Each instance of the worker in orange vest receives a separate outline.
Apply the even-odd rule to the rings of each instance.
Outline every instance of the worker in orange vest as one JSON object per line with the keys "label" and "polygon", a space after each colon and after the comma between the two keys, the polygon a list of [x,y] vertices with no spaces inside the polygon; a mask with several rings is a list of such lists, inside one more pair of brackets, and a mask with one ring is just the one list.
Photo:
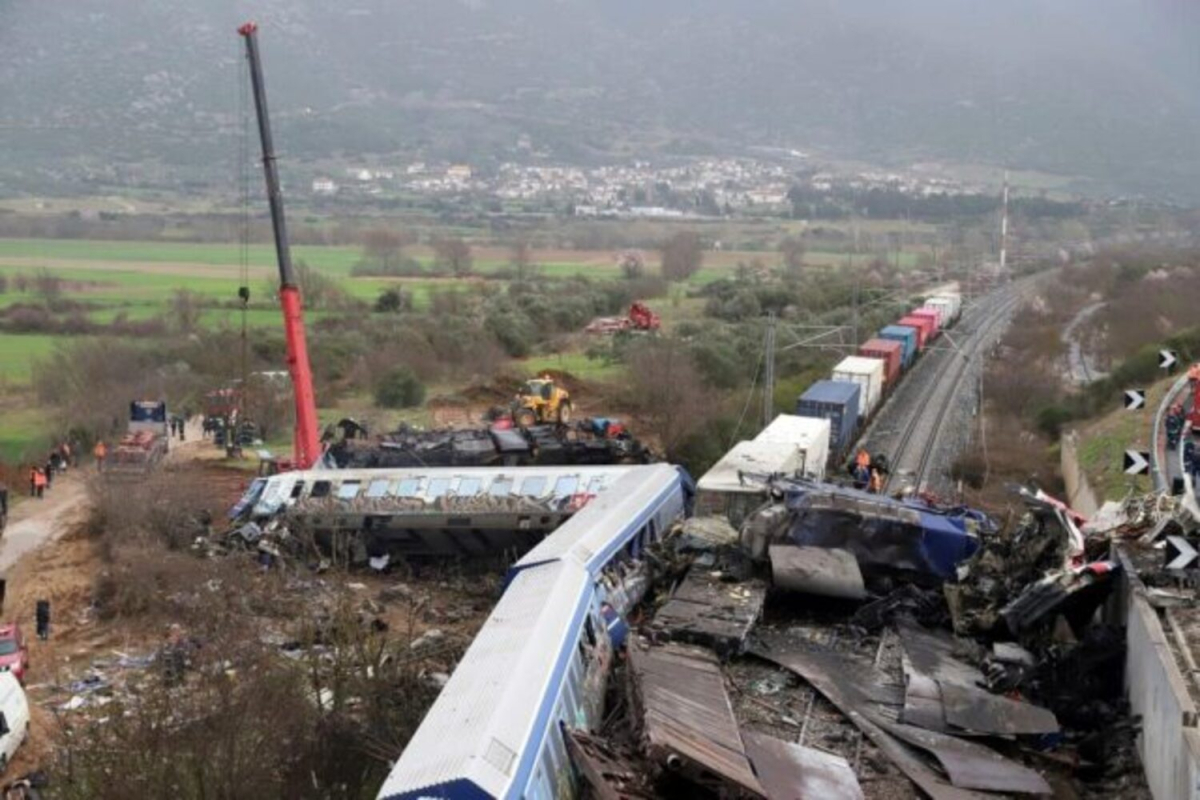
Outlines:
{"label": "worker in orange vest", "polygon": [[93,453],[96,460],[98,471],[102,471],[107,454],[107,448],[103,441],[98,441],[94,448]]}
{"label": "worker in orange vest", "polygon": [[36,497],[40,499],[44,499],[44,493],[47,483],[47,479],[45,473],[41,468],[35,466],[31,468],[30,482],[31,480],[31,497]]}

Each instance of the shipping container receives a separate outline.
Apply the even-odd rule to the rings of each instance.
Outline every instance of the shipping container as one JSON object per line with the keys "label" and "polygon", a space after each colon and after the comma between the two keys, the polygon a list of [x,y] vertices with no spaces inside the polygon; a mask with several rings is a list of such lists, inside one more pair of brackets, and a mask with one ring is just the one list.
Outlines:
{"label": "shipping container", "polygon": [[740,441],[697,482],[696,509],[698,514],[724,516],[737,528],[754,509],[762,505],[768,489],[761,480],[747,479],[743,475],[798,477],[802,472],[806,454],[787,443],[754,441]]}
{"label": "shipping container", "polygon": [[922,317],[930,320],[933,326],[931,331],[927,337],[927,342],[936,338],[940,333],[942,325],[942,311],[938,309],[927,307],[922,307],[910,312],[909,316],[918,317]]}
{"label": "shipping container", "polygon": [[921,317],[910,315],[899,320],[897,324],[902,326],[906,326],[917,329],[917,351],[919,352],[924,350],[931,337],[933,326],[933,321],[926,317]]}
{"label": "shipping container", "polygon": [[869,340],[859,347],[859,356],[879,359],[885,362],[884,372],[885,392],[890,391],[900,376],[903,359],[904,344],[899,341],[881,338],[875,338]]}
{"label": "shipping container", "polygon": [[814,383],[798,400],[796,413],[800,416],[830,420],[830,450],[833,457],[840,458],[853,442],[859,418],[861,387],[856,383],[825,380]]}
{"label": "shipping container", "polygon": [[956,322],[961,316],[963,303],[961,295],[948,293],[935,295],[930,299],[939,303],[944,303],[948,304],[951,310],[951,318],[952,322]]}
{"label": "shipping container", "polygon": [[941,298],[929,298],[923,307],[938,311],[941,328],[946,328],[953,324],[954,318],[954,309],[952,304],[948,300]]}
{"label": "shipping container", "polygon": [[895,341],[901,344],[903,349],[901,358],[903,370],[907,370],[912,364],[918,351],[918,341],[919,333],[917,329],[911,326],[897,324],[883,327],[879,332],[879,339]]}
{"label": "shipping container", "polygon": [[799,469],[804,475],[817,480],[824,480],[828,457],[831,425],[829,420],[785,414],[779,414],[775,420],[758,434],[753,441],[779,443],[786,444],[801,452],[801,465]]}
{"label": "shipping container", "polygon": [[860,413],[865,420],[871,418],[881,403],[885,378],[885,364],[881,359],[858,356],[851,356],[842,360],[833,370],[831,379],[835,381],[847,381],[857,383],[863,388],[860,398]]}

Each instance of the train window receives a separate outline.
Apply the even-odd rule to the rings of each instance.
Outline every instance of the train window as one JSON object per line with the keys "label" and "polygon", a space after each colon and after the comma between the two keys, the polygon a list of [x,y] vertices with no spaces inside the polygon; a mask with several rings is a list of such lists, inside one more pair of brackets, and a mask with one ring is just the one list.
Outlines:
{"label": "train window", "polygon": [[401,497],[412,497],[416,495],[421,482],[421,478],[408,478],[401,481],[395,492],[396,496]]}
{"label": "train window", "polygon": [[532,476],[527,478],[522,482],[521,489],[521,495],[528,497],[538,497],[542,495],[545,489],[547,481],[544,476]]}
{"label": "train window", "polygon": [[460,482],[457,492],[459,496],[472,496],[479,493],[481,486],[481,480],[478,478],[463,478]]}
{"label": "train window", "polygon": [[305,481],[297,481],[294,485],[291,491],[290,498],[294,500],[298,499],[301,495],[305,486]]}
{"label": "train window", "polygon": [[603,488],[605,482],[603,476],[599,476],[592,478],[588,485],[588,494],[598,494]]}
{"label": "train window", "polygon": [[432,500],[443,496],[449,491],[450,483],[450,479],[446,478],[436,478],[431,480],[427,494]]}
{"label": "train window", "polygon": [[371,482],[368,487],[366,493],[366,497],[374,499],[384,497],[390,484],[387,479],[378,479]]}
{"label": "train window", "polygon": [[568,498],[575,494],[578,487],[579,481],[577,476],[563,476],[558,479],[555,486],[554,495],[559,498]]}
{"label": "train window", "polygon": [[512,480],[507,478],[500,478],[493,481],[488,492],[489,496],[498,497],[507,496],[511,492],[513,485]]}
{"label": "train window", "polygon": [[331,481],[318,481],[314,483],[310,496],[312,498],[322,498],[329,495],[332,487]]}
{"label": "train window", "polygon": [[357,480],[349,480],[342,483],[338,490],[338,498],[345,500],[352,500],[357,497],[361,486],[361,482]]}

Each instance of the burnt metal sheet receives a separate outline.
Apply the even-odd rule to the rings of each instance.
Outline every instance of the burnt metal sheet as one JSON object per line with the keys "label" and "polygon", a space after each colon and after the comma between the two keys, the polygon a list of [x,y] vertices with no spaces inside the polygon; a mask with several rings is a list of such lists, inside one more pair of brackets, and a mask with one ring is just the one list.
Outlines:
{"label": "burnt metal sheet", "polygon": [[747,637],[761,614],[767,587],[757,580],[729,584],[699,569],[693,568],[671,597],[656,613],[650,628],[672,640],[709,646],[724,656],[742,652]]}
{"label": "burnt metal sheet", "polygon": [[980,687],[985,681],[980,671],[954,657],[956,642],[953,638],[928,631],[912,625],[902,624],[900,628],[904,657],[903,662],[907,689],[912,683],[913,675],[917,676],[919,697],[928,697],[930,693],[920,676],[937,681],[940,697],[942,724],[927,724],[936,720],[929,705],[917,698],[910,716],[907,690],[904,721],[935,731],[961,731],[981,734],[998,735],[1040,734],[1058,732],[1059,726],[1053,713],[1047,709],[990,693]]}
{"label": "burnt metal sheet", "polygon": [[[794,650],[766,654],[767,658],[795,671],[811,683],[857,725],[862,718],[897,740],[931,753],[946,772],[954,789],[1039,794],[1048,794],[1052,791],[1043,777],[1035,771],[1006,758],[987,747],[949,735],[901,723],[890,717],[879,704],[872,702],[863,687],[862,678],[864,670],[874,671],[840,655],[820,650]],[[901,763],[896,762],[922,789],[929,792]],[[886,676],[875,673],[873,682],[886,682]]]}
{"label": "burnt metal sheet", "polygon": [[635,707],[641,712],[642,738],[649,757],[660,765],[675,767],[692,780],[717,792],[733,789],[757,798],[766,796],[746,753],[740,730],[729,699],[719,661],[712,653],[701,648],[675,644],[653,647],[634,645],[629,648],[630,673]]}
{"label": "burnt metal sheet", "polygon": [[845,660],[828,653],[811,650],[776,651],[755,649],[754,654],[800,675],[822,694],[854,724],[915,784],[933,800],[987,800],[989,795],[956,787],[928,766],[915,750],[888,733],[858,708],[863,704],[855,687],[840,678],[844,674]]}
{"label": "burnt metal sheet", "polygon": [[573,763],[598,800],[651,800],[655,795],[645,784],[644,777],[601,739],[580,731],[568,728],[565,737],[568,753]]}
{"label": "burnt metal sheet", "polygon": [[904,656],[902,660],[905,687],[904,704],[901,719],[904,723],[915,725],[929,730],[940,731],[946,730],[946,723],[941,691],[938,682],[913,668],[908,657]]}
{"label": "burnt metal sheet", "polygon": [[911,663],[913,669],[939,682],[946,681],[966,686],[982,685],[985,680],[981,671],[956,658],[955,653],[958,642],[951,636],[932,632],[911,624],[902,623],[898,625],[900,638],[905,655]]}
{"label": "burnt metal sheet", "polygon": [[848,551],[843,549],[784,545],[771,545],[769,551],[774,586],[784,589],[824,596],[851,599],[865,599],[867,595],[863,577],[856,558]]}
{"label": "burnt metal sheet", "polygon": [[827,800],[832,797],[841,800],[863,800],[864,795],[852,768],[846,760],[838,756],[753,731],[744,731],[742,735],[749,757],[768,796],[773,800]]}
{"label": "burnt metal sheet", "polygon": [[1032,735],[1059,732],[1059,725],[1055,716],[1049,709],[991,694],[981,689],[957,685],[949,682],[939,682],[946,723],[956,728],[978,733],[1002,735]]}

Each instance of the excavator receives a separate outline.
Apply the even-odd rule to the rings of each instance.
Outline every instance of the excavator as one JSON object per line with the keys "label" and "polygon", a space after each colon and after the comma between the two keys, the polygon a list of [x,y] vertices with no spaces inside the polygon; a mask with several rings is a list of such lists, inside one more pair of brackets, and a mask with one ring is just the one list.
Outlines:
{"label": "excavator", "polygon": [[262,160],[272,223],[280,280],[279,296],[284,320],[287,366],[293,389],[295,406],[295,424],[291,462],[279,462],[280,469],[309,469],[322,454],[311,366],[307,349],[302,300],[297,275],[292,262],[281,190],[268,111],[266,93],[257,38],[258,25],[252,20],[238,28],[239,35],[244,39],[262,149]]}

